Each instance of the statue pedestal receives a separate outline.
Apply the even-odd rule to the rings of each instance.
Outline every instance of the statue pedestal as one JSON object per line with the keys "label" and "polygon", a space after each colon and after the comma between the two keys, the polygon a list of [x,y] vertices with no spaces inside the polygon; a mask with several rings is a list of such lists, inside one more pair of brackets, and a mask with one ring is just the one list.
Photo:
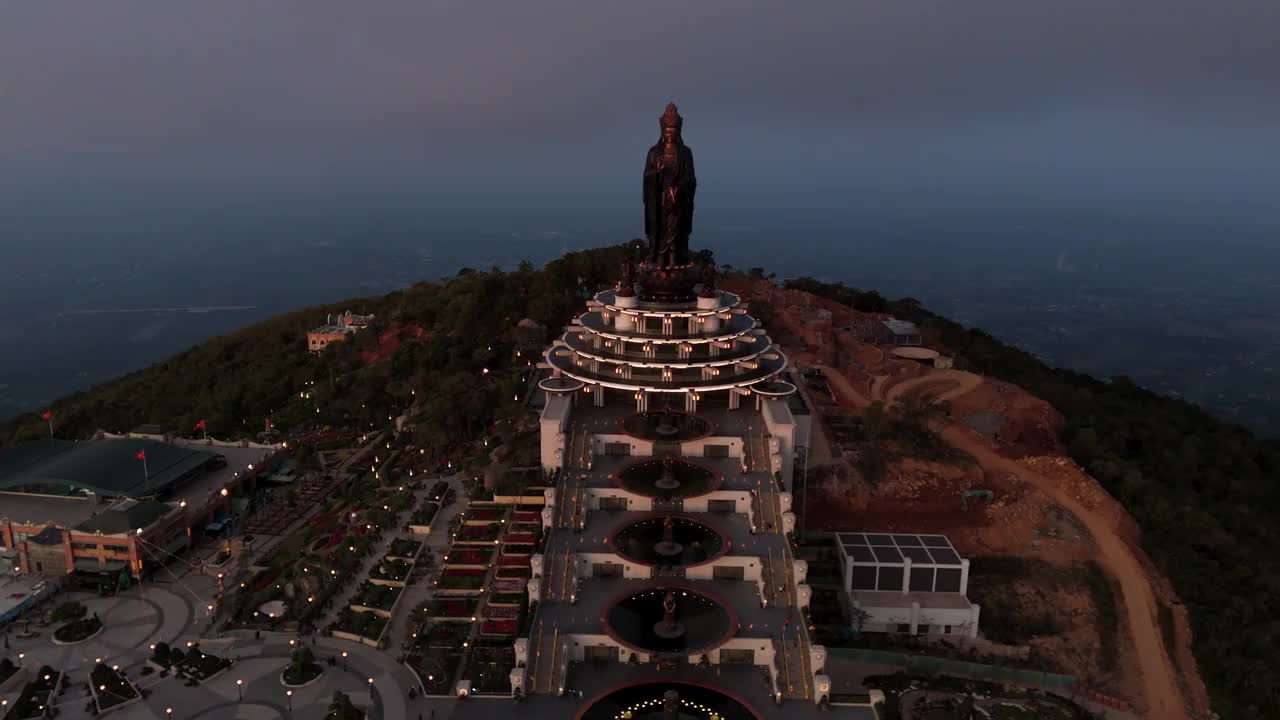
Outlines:
{"label": "statue pedestal", "polygon": [[667,303],[693,303],[697,298],[693,288],[700,282],[699,266],[689,263],[676,266],[663,266],[644,260],[639,267],[639,283],[642,290],[641,299],[648,302]]}

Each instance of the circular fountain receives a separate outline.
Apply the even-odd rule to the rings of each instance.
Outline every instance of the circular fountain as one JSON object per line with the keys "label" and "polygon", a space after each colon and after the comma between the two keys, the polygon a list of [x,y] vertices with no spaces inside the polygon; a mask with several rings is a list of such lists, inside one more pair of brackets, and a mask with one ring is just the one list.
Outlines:
{"label": "circular fountain", "polygon": [[715,490],[719,484],[719,477],[709,469],[685,459],[667,456],[662,458],[649,458],[635,462],[621,469],[617,476],[620,485],[625,489],[640,495],[668,500],[699,496]]}
{"label": "circular fountain", "polygon": [[692,516],[680,515],[654,515],[626,523],[611,533],[610,540],[615,551],[627,560],[644,565],[655,565],[669,567],[685,567],[704,564],[718,558],[727,551],[729,544],[722,534],[712,526]]}
{"label": "circular fountain", "polygon": [[664,653],[685,654],[706,652],[718,647],[731,638],[737,627],[737,619],[731,608],[721,601],[702,591],[679,585],[661,585],[625,593],[617,598],[604,613],[605,631],[616,641],[635,650],[656,654]]}
{"label": "circular fountain", "polygon": [[611,689],[591,699],[578,714],[575,720],[617,720],[622,717],[637,720],[761,720],[761,716],[743,700],[727,692],[704,685],[673,680],[656,680],[649,682],[632,683]]}
{"label": "circular fountain", "polygon": [[667,409],[635,413],[621,419],[621,425],[623,432],[639,439],[658,442],[683,442],[700,439],[711,435],[714,430],[712,423],[705,418],[695,414]]}

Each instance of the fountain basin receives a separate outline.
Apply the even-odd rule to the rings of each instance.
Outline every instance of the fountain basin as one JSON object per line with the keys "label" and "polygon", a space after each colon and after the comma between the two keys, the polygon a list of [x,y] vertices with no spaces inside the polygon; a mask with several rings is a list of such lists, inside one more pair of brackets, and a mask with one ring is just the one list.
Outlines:
{"label": "fountain basin", "polygon": [[[694,654],[708,652],[722,645],[734,635],[738,626],[737,615],[730,606],[706,591],[679,584],[656,584],[641,589],[625,591],[613,600],[603,614],[604,629],[611,638],[630,649],[653,654]],[[672,622],[668,623],[664,602],[669,591],[675,600],[675,610]]]}
{"label": "fountain basin", "polygon": [[721,720],[763,720],[763,716],[739,697],[727,691],[701,684],[670,680],[655,679],[622,685],[608,690],[590,699],[577,714],[575,720],[615,720],[626,717],[636,720],[666,720],[664,702],[669,692],[675,691],[678,708],[675,717],[679,720],[710,720],[713,716]]}
{"label": "fountain basin", "polygon": [[699,415],[679,411],[658,410],[631,414],[620,421],[622,432],[639,439],[657,442],[684,442],[701,439],[710,436],[715,429],[711,421]]}
{"label": "fountain basin", "polygon": [[664,458],[647,458],[631,463],[617,472],[617,483],[624,489],[643,496],[668,500],[700,496],[718,489],[721,479],[718,474],[707,468],[684,458],[672,458],[670,467],[675,486],[664,481]]}
{"label": "fountain basin", "polygon": [[[711,562],[725,554],[731,546],[729,540],[712,525],[692,516],[676,514],[670,515],[656,513],[622,523],[609,534],[609,543],[616,553],[631,562],[643,565],[673,567],[693,567]],[[672,543],[679,548],[676,553],[665,552],[674,548],[663,548],[664,524],[667,517],[672,518]]]}

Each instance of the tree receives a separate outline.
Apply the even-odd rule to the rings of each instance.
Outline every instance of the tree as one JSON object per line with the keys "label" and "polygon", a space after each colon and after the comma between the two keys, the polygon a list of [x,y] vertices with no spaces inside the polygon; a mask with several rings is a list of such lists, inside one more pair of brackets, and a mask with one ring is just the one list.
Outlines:
{"label": "tree", "polygon": [[81,620],[87,614],[87,610],[81,603],[74,601],[67,601],[57,606],[52,614],[52,619],[56,622],[71,622]]}
{"label": "tree", "polygon": [[335,691],[326,715],[326,720],[357,720],[364,715],[356,708],[347,694],[339,691]]}
{"label": "tree", "polygon": [[854,637],[860,637],[864,629],[866,623],[870,617],[869,613],[864,610],[860,607],[855,606],[851,608],[851,620],[854,631]]}
{"label": "tree", "polygon": [[302,643],[293,653],[291,661],[293,674],[299,677],[303,676],[311,666],[315,665],[315,655],[309,647]]}

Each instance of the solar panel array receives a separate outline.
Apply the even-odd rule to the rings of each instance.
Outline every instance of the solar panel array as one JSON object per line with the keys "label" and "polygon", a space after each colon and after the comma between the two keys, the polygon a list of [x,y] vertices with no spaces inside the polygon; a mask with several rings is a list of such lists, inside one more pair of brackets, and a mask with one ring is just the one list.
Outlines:
{"label": "solar panel array", "polygon": [[837,533],[837,539],[851,562],[852,590],[903,591],[905,564],[909,558],[912,566],[906,589],[913,592],[961,592],[961,558],[944,535],[871,533]]}

